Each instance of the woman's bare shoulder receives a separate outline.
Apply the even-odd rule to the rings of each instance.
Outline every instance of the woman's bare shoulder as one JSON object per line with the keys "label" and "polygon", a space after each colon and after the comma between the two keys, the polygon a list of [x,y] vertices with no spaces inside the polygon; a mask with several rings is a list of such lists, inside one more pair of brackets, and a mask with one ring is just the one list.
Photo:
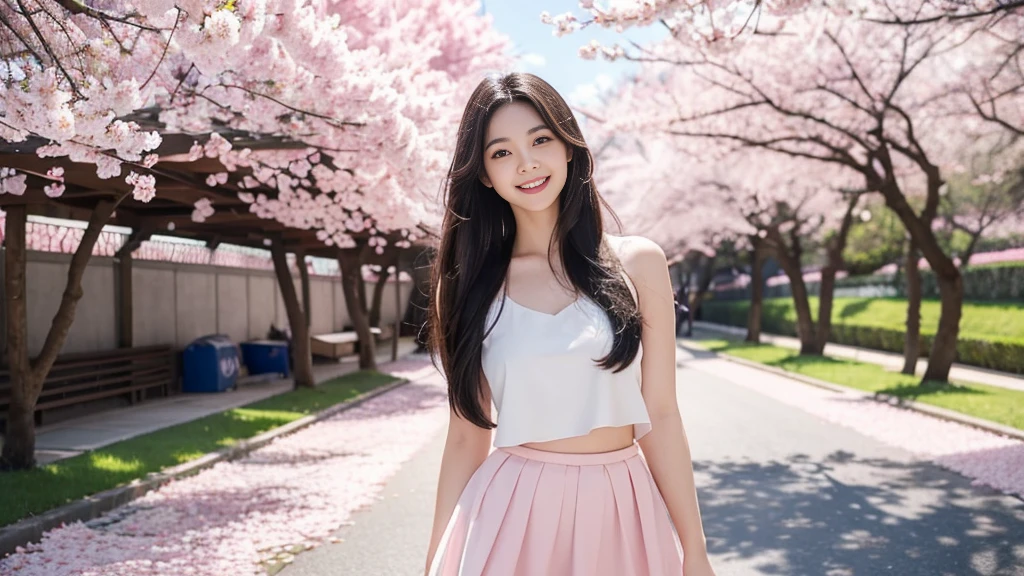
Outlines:
{"label": "woman's bare shoulder", "polygon": [[651,273],[658,275],[667,264],[667,259],[663,249],[655,242],[645,237],[637,235],[627,236],[614,236],[607,233],[605,236],[609,246],[616,255],[631,278],[647,278]]}

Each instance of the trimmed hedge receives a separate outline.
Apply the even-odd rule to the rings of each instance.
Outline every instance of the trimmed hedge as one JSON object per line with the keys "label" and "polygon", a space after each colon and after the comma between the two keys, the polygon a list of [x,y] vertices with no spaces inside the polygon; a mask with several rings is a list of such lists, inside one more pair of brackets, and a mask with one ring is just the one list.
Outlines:
{"label": "trimmed hedge", "polygon": [[[957,343],[957,361],[961,363],[1016,374],[1024,374],[1024,343],[1005,339],[987,340],[961,337]],[[904,332],[897,329],[833,322],[829,341],[839,344],[899,353],[904,351]],[[706,301],[701,306],[701,319],[710,322],[742,327],[746,327],[749,302],[718,302]],[[794,321],[786,317],[792,306],[792,301],[769,301],[765,300],[762,316],[762,330],[767,333],[797,337],[797,327]],[[921,334],[921,345],[922,357],[926,357],[931,348],[933,334]]]}
{"label": "trimmed hedge", "polygon": [[[1024,301],[1024,263],[1008,263],[1004,265],[994,266],[968,267],[963,273],[964,300],[1005,300]],[[922,293],[925,298],[939,298],[938,284],[934,273],[930,270],[922,270]],[[905,278],[901,275],[897,281],[898,295],[905,296]]]}
{"label": "trimmed hedge", "polygon": [[[966,301],[1013,301],[1024,302],[1024,262],[1009,262],[969,267],[962,274]],[[905,297],[905,276],[890,274],[876,275],[852,276],[836,280],[835,289],[877,288],[879,293]],[[922,281],[922,293],[924,298],[939,298],[939,289],[934,273],[927,269],[921,271]],[[750,287],[716,291],[714,295],[716,300],[727,300],[734,301],[748,299],[752,296]],[[774,286],[765,286],[765,298],[787,298],[793,296],[789,282]],[[820,282],[807,282],[808,293],[812,296],[820,295]]]}

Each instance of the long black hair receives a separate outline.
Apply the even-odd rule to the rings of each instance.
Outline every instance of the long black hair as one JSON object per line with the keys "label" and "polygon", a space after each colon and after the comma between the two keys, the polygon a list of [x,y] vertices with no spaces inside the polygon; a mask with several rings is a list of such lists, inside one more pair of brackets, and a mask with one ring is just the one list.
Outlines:
{"label": "long black hair", "polygon": [[552,242],[558,245],[564,271],[576,292],[590,298],[605,310],[613,329],[614,339],[610,353],[596,361],[601,368],[620,371],[634,362],[640,346],[641,316],[624,277],[621,263],[605,241],[601,205],[613,214],[592,181],[593,158],[571,109],[553,87],[534,74],[514,73],[483,80],[472,94],[461,119],[455,153],[446,181],[445,208],[440,243],[432,271],[428,317],[429,349],[447,377],[450,407],[461,417],[483,428],[495,427],[482,410],[481,353],[488,311],[506,277],[516,233],[516,224],[510,204],[481,182],[480,176],[484,174],[483,149],[486,128],[495,111],[512,102],[530,103],[549,127],[572,151],[566,183],[558,197],[559,213]]}

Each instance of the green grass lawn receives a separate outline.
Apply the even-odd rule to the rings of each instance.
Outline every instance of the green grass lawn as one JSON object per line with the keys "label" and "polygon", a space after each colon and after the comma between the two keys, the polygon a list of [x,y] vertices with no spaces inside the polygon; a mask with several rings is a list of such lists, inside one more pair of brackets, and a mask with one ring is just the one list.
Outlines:
{"label": "green grass lawn", "polygon": [[[1024,343],[1024,302],[964,302],[960,330],[960,337],[984,340],[998,340]],[[832,318],[834,323],[904,330],[906,315],[906,300],[901,298],[835,298]],[[764,305],[765,317],[781,317],[792,322],[797,320],[791,297],[766,299]],[[922,303],[921,318],[922,334],[934,334],[937,327],[940,311],[939,300],[926,300]],[[703,305],[713,307],[728,307],[732,318],[743,321],[738,325],[745,325],[749,302],[720,302],[708,301]],[[810,298],[812,315],[817,318],[818,298]]]}
{"label": "green grass lawn", "polygon": [[356,372],[327,382],[315,388],[291,391],[244,406],[113,444],[91,452],[26,471],[0,472],[0,527],[32,515],[36,515],[89,495],[125,484],[154,472],[198,458],[206,454],[340,403],[395,380],[393,376],[375,372]]}
{"label": "green grass lawn", "polygon": [[919,386],[920,378],[886,370],[880,365],[826,357],[802,357],[794,350],[773,346],[717,339],[701,339],[694,343],[711,351],[720,352],[822,380],[872,393],[879,392],[944,408],[1019,429],[1024,430],[1024,392],[974,383],[957,383],[953,385],[931,384]]}

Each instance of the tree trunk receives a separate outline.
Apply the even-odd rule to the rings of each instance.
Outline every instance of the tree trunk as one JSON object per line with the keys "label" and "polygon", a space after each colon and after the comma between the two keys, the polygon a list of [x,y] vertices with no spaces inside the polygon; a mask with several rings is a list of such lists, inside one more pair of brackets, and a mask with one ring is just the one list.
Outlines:
{"label": "tree trunk", "polygon": [[398,252],[395,256],[394,260],[395,272],[395,283],[394,296],[395,314],[393,326],[393,336],[391,340],[392,353],[391,358],[392,362],[397,361],[399,352],[399,340],[401,333],[401,317],[399,313],[401,309],[401,301],[402,297],[401,290],[401,277],[402,253]]}
{"label": "tree trunk", "polygon": [[833,308],[836,277],[838,271],[836,266],[831,262],[822,269],[821,274],[818,315],[815,336],[814,354],[819,355],[824,355],[824,351],[831,333],[831,319]]}
{"label": "tree trunk", "polygon": [[902,370],[902,374],[914,375],[920,354],[920,330],[921,322],[920,313],[922,297],[922,284],[919,266],[919,254],[913,241],[909,239],[905,258],[904,271],[906,282],[907,307],[905,340],[904,345],[904,364]]}
{"label": "tree trunk", "polygon": [[35,465],[35,407],[47,375],[62,348],[74,319],[77,304],[82,296],[81,282],[98,237],[117,205],[124,196],[114,200],[102,200],[95,206],[86,229],[69,265],[67,279],[61,300],[39,355],[33,360],[29,360],[25,272],[26,268],[26,226],[27,210],[25,206],[10,206],[7,210],[5,277],[7,321],[7,351],[10,370],[11,402],[3,449],[0,455],[0,469],[10,470],[29,469]]}
{"label": "tree trunk", "polygon": [[751,300],[748,315],[746,342],[755,343],[760,343],[761,327],[763,304],[764,283],[763,272],[763,254],[764,248],[762,240],[756,236],[751,236],[752,249],[750,254],[751,272]]}
{"label": "tree trunk", "polygon": [[800,349],[800,355],[816,356],[821,354],[817,350],[817,340],[809,303],[807,286],[803,278],[801,266],[802,249],[799,239],[799,231],[796,226],[789,232],[790,242],[788,244],[778,228],[774,227],[768,230],[768,239],[770,243],[782,269],[790,281],[792,296],[797,317],[797,333],[801,344]]}
{"label": "tree trunk", "polygon": [[389,265],[383,265],[377,281],[374,288],[372,303],[369,312],[369,325],[372,327],[381,327],[380,322],[383,296],[390,274],[388,270]]}
{"label": "tree trunk", "polygon": [[0,465],[3,470],[29,469],[35,466],[35,435],[34,408],[41,389],[41,383],[36,381],[28,358],[27,341],[27,312],[25,283],[26,269],[26,207],[20,205],[7,207],[5,238],[5,278],[7,326],[7,354],[10,373],[11,395]]}
{"label": "tree trunk", "polygon": [[692,292],[688,292],[688,299],[689,301],[686,322],[687,320],[687,328],[685,334],[687,338],[693,337],[693,324],[695,317],[695,307],[697,304],[697,299],[694,297]]}
{"label": "tree trunk", "polygon": [[962,277],[958,268],[949,256],[944,253],[932,228],[932,223],[939,197],[938,190],[942,184],[937,167],[931,166],[927,174],[928,197],[926,207],[921,217],[917,216],[900,189],[895,179],[890,179],[880,189],[888,207],[895,212],[903,223],[916,247],[928,262],[939,284],[941,301],[941,315],[928,362],[928,366],[924,379],[943,382],[948,382],[949,371],[955,358],[963,298]]}
{"label": "tree trunk", "polygon": [[362,274],[361,266],[364,259],[366,258],[361,258],[359,272],[356,276],[358,288],[358,295],[360,304],[363,310],[369,312],[370,307],[367,295],[366,281]]}
{"label": "tree trunk", "polygon": [[956,358],[956,347],[962,310],[962,304],[964,293],[962,276],[958,272],[950,277],[936,274],[941,298],[941,311],[938,329],[934,341],[923,381],[933,381],[948,382],[948,376],[951,368]]}
{"label": "tree trunk", "polygon": [[[286,252],[279,239],[273,239],[271,246],[271,253],[275,272],[281,292],[292,334],[291,346],[292,350],[294,388],[315,388],[315,379],[313,374],[310,338],[307,318],[302,306],[299,301],[291,272],[288,266]],[[298,261],[301,272],[302,260],[300,255]]]}
{"label": "tree trunk", "polygon": [[431,263],[434,253],[428,249],[413,259],[412,267],[408,270],[412,278],[411,292],[402,322],[403,330],[413,330],[419,352],[426,351],[427,330],[425,328],[429,303]]}
{"label": "tree trunk", "polygon": [[690,318],[701,318],[700,311],[705,295],[708,291],[714,275],[714,268],[717,256],[708,257],[704,255],[704,266],[700,276],[700,283],[696,292],[691,310]]}
{"label": "tree trunk", "polygon": [[849,233],[853,223],[853,215],[859,200],[860,194],[854,194],[850,198],[839,228],[827,242],[827,262],[821,273],[818,319],[817,325],[815,351],[817,355],[823,355],[831,332],[831,319],[834,300],[834,293],[837,273],[844,268],[843,253],[845,249]]}
{"label": "tree trunk", "polygon": [[302,294],[302,306],[307,330],[311,325],[311,291],[309,274],[309,270],[305,260],[305,255],[302,253],[296,253],[297,266],[300,274],[300,283]]}
{"label": "tree trunk", "polygon": [[693,336],[692,330],[694,321],[699,294],[692,290],[692,281],[693,271],[691,267],[686,268],[684,282],[687,287],[686,296],[688,309],[687,318],[687,328],[685,336],[689,338]]}
{"label": "tree trunk", "polygon": [[359,341],[359,365],[362,370],[376,370],[375,347],[374,337],[371,333],[367,312],[360,298],[360,286],[366,284],[362,282],[361,273],[361,268],[365,246],[361,246],[356,248],[342,249],[339,254],[338,259],[342,277],[342,285],[347,309]]}
{"label": "tree trunk", "polygon": [[794,270],[789,266],[783,263],[783,268],[790,280],[792,292],[797,318],[797,330],[801,345],[799,354],[813,356],[822,354],[817,350],[817,340],[815,332],[815,325],[812,318],[806,285],[799,267]]}

